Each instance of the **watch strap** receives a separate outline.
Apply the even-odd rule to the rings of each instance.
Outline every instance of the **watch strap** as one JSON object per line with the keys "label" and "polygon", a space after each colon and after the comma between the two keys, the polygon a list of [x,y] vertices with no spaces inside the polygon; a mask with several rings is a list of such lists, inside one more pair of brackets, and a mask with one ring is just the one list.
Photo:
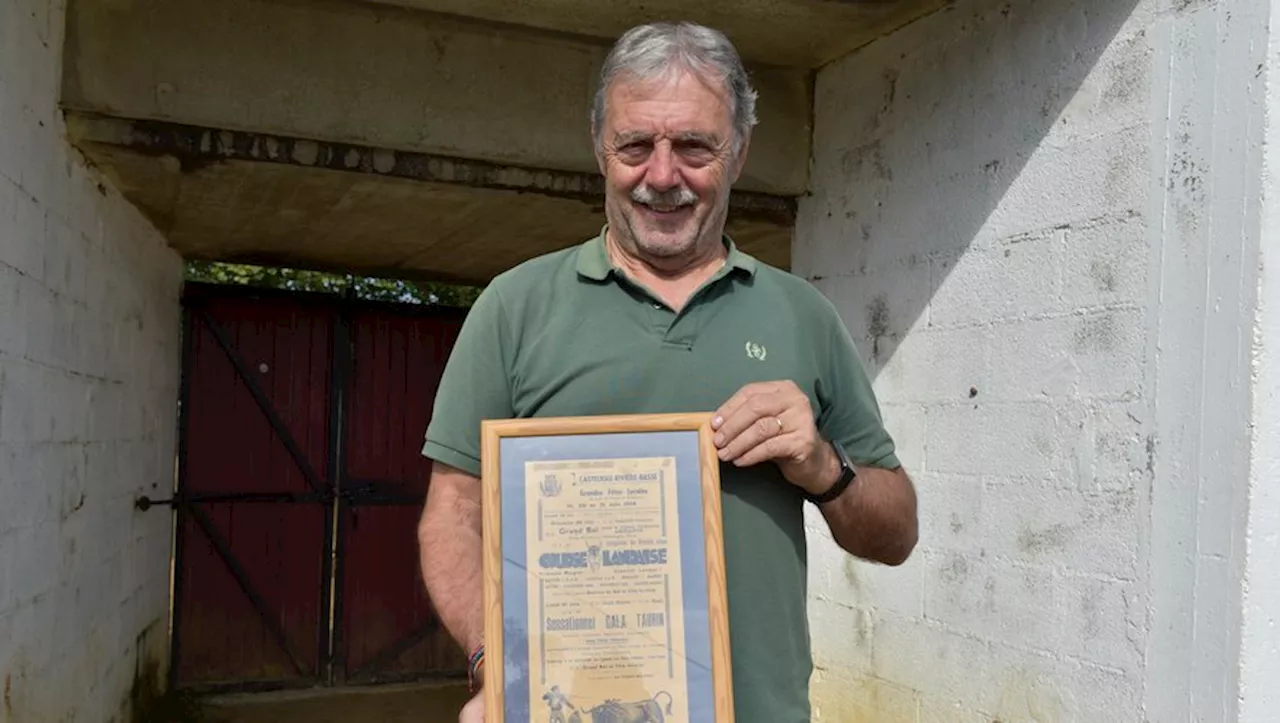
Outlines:
{"label": "watch strap", "polygon": [[815,505],[822,505],[839,497],[852,483],[856,476],[856,472],[840,442],[832,441],[831,445],[836,454],[840,464],[841,472],[836,482],[826,491],[820,494],[804,493],[807,499]]}

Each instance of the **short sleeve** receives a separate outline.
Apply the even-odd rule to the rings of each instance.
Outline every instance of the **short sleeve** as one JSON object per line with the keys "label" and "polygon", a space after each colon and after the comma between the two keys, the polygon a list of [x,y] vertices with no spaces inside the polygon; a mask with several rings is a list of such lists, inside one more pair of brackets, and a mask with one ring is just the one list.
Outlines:
{"label": "short sleeve", "polygon": [[823,435],[842,444],[853,463],[864,466],[892,469],[900,466],[894,442],[884,425],[879,407],[863,362],[849,333],[833,309],[830,309],[833,320],[827,324],[828,353],[818,391],[821,410],[818,425]]}
{"label": "short sleeve", "polygon": [[480,475],[481,422],[486,419],[503,419],[512,417],[508,327],[501,298],[496,288],[491,285],[482,292],[468,313],[447,362],[437,391],[422,453],[427,457],[457,468],[476,476]]}

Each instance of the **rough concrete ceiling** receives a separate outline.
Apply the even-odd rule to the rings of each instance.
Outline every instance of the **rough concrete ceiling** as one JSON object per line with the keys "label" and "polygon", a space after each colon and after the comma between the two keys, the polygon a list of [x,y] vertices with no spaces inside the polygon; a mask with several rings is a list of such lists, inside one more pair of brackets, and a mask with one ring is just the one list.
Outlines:
{"label": "rough concrete ceiling", "polygon": [[628,26],[655,19],[689,19],[722,28],[735,40],[771,99],[748,174],[732,198],[729,231],[747,251],[778,267],[789,267],[795,198],[805,188],[811,113],[810,71],[946,4],[950,0],[743,0],[732,3],[690,3],[673,0],[251,0],[132,0],[116,3],[70,0],[63,101],[73,142],[106,173],[186,258],[236,261],[479,283],[532,256],[573,244],[600,229],[602,184],[592,158],[582,155],[581,124],[602,49]]}
{"label": "rough concrete ceiling", "polygon": [[[521,166],[596,173],[599,168],[590,143],[588,122],[597,72],[606,50],[597,44],[548,37],[545,33],[497,29],[487,24],[378,4],[325,0],[130,0],[126,3],[71,0],[62,107],[121,118],[148,119],[418,151]],[[739,189],[793,196],[806,191],[812,98],[808,71],[758,68],[754,80],[762,96],[757,127]]]}
{"label": "rough concrete ceiling", "polygon": [[734,2],[691,2],[684,0],[465,0],[361,0],[369,2],[396,5],[508,25],[516,25],[595,38],[607,43],[631,26],[659,19],[696,21],[725,31],[750,61],[775,65],[816,68],[947,4],[951,0],[738,0]]}
{"label": "rough concrete ceiling", "polygon": [[[585,174],[532,171],[429,156],[271,136],[72,115],[67,123],[76,144],[161,231],[183,257],[481,284],[528,257],[575,244],[598,231],[603,219],[598,179]],[[794,212],[786,199],[738,194],[733,201],[729,231],[745,250],[776,266],[788,268]]]}

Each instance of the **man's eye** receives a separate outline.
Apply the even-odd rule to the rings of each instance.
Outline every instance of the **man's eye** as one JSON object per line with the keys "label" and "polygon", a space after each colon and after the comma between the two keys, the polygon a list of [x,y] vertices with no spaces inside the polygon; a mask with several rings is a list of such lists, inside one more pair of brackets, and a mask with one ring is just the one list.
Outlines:
{"label": "man's eye", "polygon": [[680,147],[679,152],[686,158],[692,161],[704,162],[708,162],[713,159],[714,153],[713,149],[707,146],[700,144],[689,144]]}

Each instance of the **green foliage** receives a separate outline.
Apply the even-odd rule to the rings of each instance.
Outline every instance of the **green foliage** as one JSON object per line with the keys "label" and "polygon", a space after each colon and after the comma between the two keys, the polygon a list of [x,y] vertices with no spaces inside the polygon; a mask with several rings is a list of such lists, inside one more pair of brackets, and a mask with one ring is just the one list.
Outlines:
{"label": "green foliage", "polygon": [[247,285],[255,287],[340,294],[350,293],[357,299],[438,305],[453,307],[471,307],[483,287],[461,286],[437,283],[302,270],[216,262],[192,261],[187,264],[186,277],[187,281],[221,284]]}

